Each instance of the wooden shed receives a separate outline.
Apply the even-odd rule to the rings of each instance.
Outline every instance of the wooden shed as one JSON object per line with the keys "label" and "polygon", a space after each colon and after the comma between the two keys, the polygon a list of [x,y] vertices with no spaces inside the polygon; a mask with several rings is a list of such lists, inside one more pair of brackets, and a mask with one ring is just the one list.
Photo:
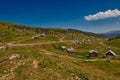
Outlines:
{"label": "wooden shed", "polygon": [[98,51],[92,50],[89,51],[89,56],[87,57],[98,57],[99,55]]}
{"label": "wooden shed", "polygon": [[61,45],[60,50],[66,50],[66,46],[62,46]]}
{"label": "wooden shed", "polygon": [[74,49],[73,48],[70,48],[66,49],[69,54],[74,53]]}
{"label": "wooden shed", "polygon": [[117,55],[111,50],[107,51],[104,55],[104,57],[115,57]]}
{"label": "wooden shed", "polygon": [[47,35],[45,33],[41,33],[41,37],[46,37]]}
{"label": "wooden shed", "polygon": [[39,39],[39,36],[35,35],[37,36],[33,36],[32,39]]}

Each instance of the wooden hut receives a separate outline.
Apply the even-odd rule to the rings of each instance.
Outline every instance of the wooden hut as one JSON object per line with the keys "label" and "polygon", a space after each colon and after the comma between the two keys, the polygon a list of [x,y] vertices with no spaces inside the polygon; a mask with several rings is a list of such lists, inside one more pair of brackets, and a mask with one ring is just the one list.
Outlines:
{"label": "wooden hut", "polygon": [[35,35],[37,36],[33,36],[32,39],[39,39],[39,35]]}
{"label": "wooden hut", "polygon": [[66,50],[66,46],[62,46],[61,45],[60,50]]}
{"label": "wooden hut", "polygon": [[74,53],[74,49],[73,48],[70,48],[66,49],[69,54]]}
{"label": "wooden hut", "polygon": [[90,50],[89,52],[89,56],[87,56],[91,58],[92,57],[98,57],[99,53],[98,52],[94,50]]}
{"label": "wooden hut", "polygon": [[104,55],[104,57],[115,57],[117,55],[111,50],[107,51]]}
{"label": "wooden hut", "polygon": [[47,35],[45,33],[41,33],[41,37],[46,37]]}
{"label": "wooden hut", "polygon": [[77,40],[71,43],[74,45],[82,44],[81,43],[81,42]]}

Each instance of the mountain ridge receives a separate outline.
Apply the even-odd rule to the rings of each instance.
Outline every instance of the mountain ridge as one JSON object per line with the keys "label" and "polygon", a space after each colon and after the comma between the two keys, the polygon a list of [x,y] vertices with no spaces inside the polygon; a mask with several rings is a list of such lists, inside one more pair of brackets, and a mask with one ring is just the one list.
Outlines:
{"label": "mountain ridge", "polygon": [[115,38],[120,36],[120,30],[113,30],[115,31],[110,31],[105,33],[101,33],[99,34],[107,37],[110,38]]}

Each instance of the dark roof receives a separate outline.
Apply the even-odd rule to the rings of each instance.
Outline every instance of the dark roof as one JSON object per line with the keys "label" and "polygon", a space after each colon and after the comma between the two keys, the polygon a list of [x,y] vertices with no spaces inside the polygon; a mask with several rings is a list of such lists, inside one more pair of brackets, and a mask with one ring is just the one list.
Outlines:
{"label": "dark roof", "polygon": [[108,55],[106,54],[110,53],[115,56],[117,55],[111,50],[107,51],[104,55]]}
{"label": "dark roof", "polygon": [[98,53],[98,51],[92,50],[90,50],[89,53]]}

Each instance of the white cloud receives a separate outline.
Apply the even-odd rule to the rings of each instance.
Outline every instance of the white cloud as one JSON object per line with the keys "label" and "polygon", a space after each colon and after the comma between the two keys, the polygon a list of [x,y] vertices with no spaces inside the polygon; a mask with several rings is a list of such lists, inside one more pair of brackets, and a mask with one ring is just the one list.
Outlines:
{"label": "white cloud", "polygon": [[104,12],[99,12],[95,14],[86,16],[84,18],[89,21],[94,20],[98,20],[112,17],[116,17],[120,16],[120,10],[116,9],[112,10],[108,10]]}

